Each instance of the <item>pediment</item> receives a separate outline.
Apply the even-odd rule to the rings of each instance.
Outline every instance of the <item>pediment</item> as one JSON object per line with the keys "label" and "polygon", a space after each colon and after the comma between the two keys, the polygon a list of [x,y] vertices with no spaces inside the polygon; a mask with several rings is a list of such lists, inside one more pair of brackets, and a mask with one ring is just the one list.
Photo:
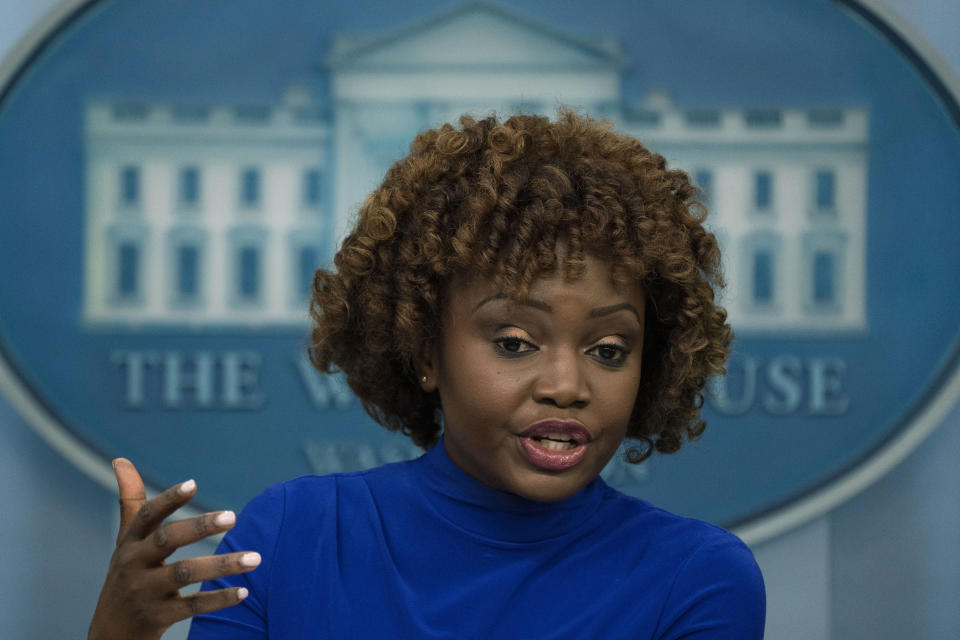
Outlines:
{"label": "pediment", "polygon": [[609,39],[582,39],[537,22],[491,2],[480,1],[467,3],[411,26],[383,36],[371,38],[337,37],[327,63],[337,71],[376,69],[484,68],[587,69],[616,69],[624,65],[617,43]]}

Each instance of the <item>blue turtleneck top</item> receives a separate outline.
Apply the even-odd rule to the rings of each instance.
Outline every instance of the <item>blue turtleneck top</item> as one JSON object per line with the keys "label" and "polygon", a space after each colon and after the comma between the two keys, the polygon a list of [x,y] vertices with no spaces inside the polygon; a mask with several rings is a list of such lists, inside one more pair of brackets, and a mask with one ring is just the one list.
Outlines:
{"label": "blue turtleneck top", "polygon": [[206,589],[245,585],[249,597],[234,607],[194,618],[189,640],[230,639],[408,638],[491,639],[629,638],[743,640],[762,639],[765,610],[764,582],[750,550],[735,536],[716,526],[672,514],[614,490],[598,478],[568,500],[552,503],[535,502],[487,487],[466,474],[448,458],[442,442],[418,459],[354,473],[303,477],[271,487],[245,508],[217,551],[257,550],[264,560],[255,571],[203,584]]}

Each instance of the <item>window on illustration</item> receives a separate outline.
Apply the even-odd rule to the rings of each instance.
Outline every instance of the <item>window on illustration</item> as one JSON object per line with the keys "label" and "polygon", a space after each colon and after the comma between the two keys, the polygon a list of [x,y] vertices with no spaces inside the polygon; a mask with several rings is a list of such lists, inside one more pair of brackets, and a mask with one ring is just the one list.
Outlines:
{"label": "window on illustration", "polygon": [[758,171],[754,177],[754,205],[757,210],[768,210],[772,207],[773,193],[773,183],[772,174],[767,171]]}
{"label": "window on illustration", "polygon": [[835,273],[836,267],[834,254],[826,251],[819,251],[814,254],[813,265],[813,298],[815,303],[825,305],[829,304],[834,302],[836,293],[835,288]]}
{"label": "window on illustration", "polygon": [[695,171],[694,179],[697,186],[700,188],[701,192],[700,196],[705,204],[710,204],[713,194],[713,174],[710,170],[703,169]]}
{"label": "window on illustration", "polygon": [[774,289],[774,268],[772,251],[764,250],[760,250],[755,253],[753,259],[753,297],[754,301],[760,304],[768,304],[773,301]]}
{"label": "window on illustration", "polygon": [[254,300],[259,296],[260,290],[260,251],[255,247],[245,247],[240,249],[238,258],[239,266],[239,277],[238,281],[240,298],[246,300]]}
{"label": "window on illustration", "polygon": [[200,197],[200,174],[198,168],[194,167],[185,167],[180,170],[179,177],[179,201],[181,205],[189,207],[195,206],[199,203]]}
{"label": "window on illustration", "polygon": [[141,195],[140,174],[139,168],[135,166],[126,166],[121,169],[120,190],[120,201],[123,206],[131,207],[139,204]]}
{"label": "window on illustration", "polygon": [[199,292],[199,247],[189,245],[185,245],[178,248],[177,255],[177,291],[181,298],[191,298],[196,297]]}
{"label": "window on illustration", "polygon": [[303,178],[303,202],[306,207],[311,208],[319,208],[321,199],[321,175],[319,170],[315,169],[310,169],[305,172]]}
{"label": "window on illustration", "polygon": [[816,208],[822,211],[827,211],[835,209],[836,201],[836,183],[835,172],[828,170],[821,170],[816,172]]}
{"label": "window on illustration", "polygon": [[305,297],[309,295],[314,274],[319,265],[319,257],[317,249],[313,247],[302,247],[298,253],[298,282],[299,284],[298,293]]}
{"label": "window on illustration", "polygon": [[252,168],[248,168],[243,171],[241,175],[241,204],[246,207],[254,207],[259,205],[261,197],[261,176],[259,170]]}
{"label": "window on illustration", "polygon": [[119,245],[118,252],[117,289],[118,297],[127,299],[135,297],[138,293],[139,285],[140,255],[140,247],[134,242],[124,242]]}

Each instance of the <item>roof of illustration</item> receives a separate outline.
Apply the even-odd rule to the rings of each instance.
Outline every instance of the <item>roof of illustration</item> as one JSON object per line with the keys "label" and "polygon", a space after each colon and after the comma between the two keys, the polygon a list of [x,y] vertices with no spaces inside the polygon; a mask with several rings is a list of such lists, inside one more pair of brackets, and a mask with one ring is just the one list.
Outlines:
{"label": "roof of illustration", "polygon": [[334,38],[325,65],[336,70],[356,70],[413,68],[484,68],[494,67],[503,69],[534,68],[541,71],[552,68],[573,69],[618,69],[627,65],[615,38],[581,38],[542,23],[488,0],[471,0],[386,34],[372,35],[339,35]]}

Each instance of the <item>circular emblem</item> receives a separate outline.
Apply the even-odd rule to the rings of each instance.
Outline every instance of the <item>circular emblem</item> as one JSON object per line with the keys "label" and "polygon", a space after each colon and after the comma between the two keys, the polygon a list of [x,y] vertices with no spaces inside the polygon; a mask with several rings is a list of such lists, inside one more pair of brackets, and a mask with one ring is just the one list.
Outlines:
{"label": "circular emblem", "polygon": [[536,2],[421,2],[417,9],[371,0],[364,9],[332,2],[119,3],[75,1],[0,70],[0,384],[32,424],[67,457],[110,485],[109,458],[131,457],[157,489],[196,476],[209,508],[239,507],[265,486],[291,476],[358,469],[418,455],[417,448],[373,423],[339,377],[317,374],[306,361],[308,288],[314,269],[329,262],[358,205],[419,130],[474,113],[544,112],[564,103],[609,120],[691,174],[702,190],[725,255],[725,304],[737,337],[726,377],[712,382],[704,411],[709,426],[702,439],[673,456],[657,456],[637,467],[615,459],[603,473],[609,484],[674,511],[732,526],[752,541],[771,535],[822,512],[867,484],[909,451],[959,396],[958,358],[960,239],[960,113],[955,96],[917,49],[879,11],[859,2],[687,2],[680,21],[671,2],[610,2],[586,15],[574,7]]}

